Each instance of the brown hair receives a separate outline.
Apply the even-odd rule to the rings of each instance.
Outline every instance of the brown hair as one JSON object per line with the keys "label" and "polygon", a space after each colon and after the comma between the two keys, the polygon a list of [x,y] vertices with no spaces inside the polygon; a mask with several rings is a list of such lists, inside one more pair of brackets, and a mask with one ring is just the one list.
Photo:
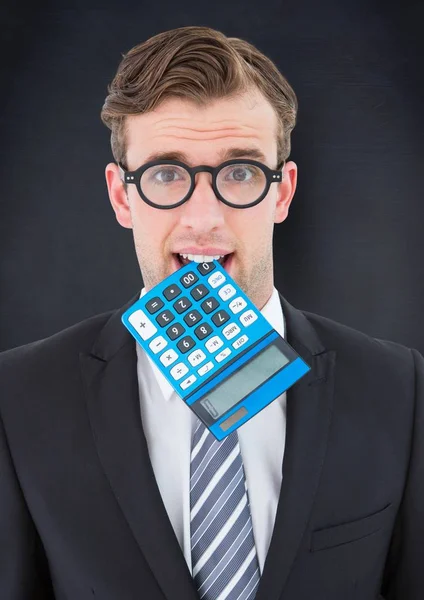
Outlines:
{"label": "brown hair", "polygon": [[219,31],[203,26],[186,26],[159,33],[134,47],[125,54],[112,81],[108,86],[108,93],[101,111],[101,120],[111,131],[111,149],[116,162],[122,162],[126,167],[126,116],[145,113],[155,108],[160,102],[171,97],[179,97],[193,102],[200,107],[205,107],[211,99],[234,98],[250,91],[256,87],[271,104],[277,114],[277,166],[289,157],[291,146],[290,135],[296,123],[298,104],[294,90],[272,61],[251,44],[239,38],[229,38]]}

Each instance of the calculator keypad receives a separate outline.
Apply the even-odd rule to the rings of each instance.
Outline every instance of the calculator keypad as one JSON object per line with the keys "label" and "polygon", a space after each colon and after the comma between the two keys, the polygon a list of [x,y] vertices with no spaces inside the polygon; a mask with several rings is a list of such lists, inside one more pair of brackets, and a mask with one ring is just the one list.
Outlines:
{"label": "calculator keypad", "polygon": [[[249,338],[243,331],[258,319],[256,311],[248,307],[246,300],[239,295],[234,285],[228,281],[224,273],[216,268],[215,263],[204,263],[194,266],[172,284],[163,289],[161,293],[145,303],[145,310],[137,310],[129,316],[129,320],[143,340],[150,340],[149,348],[169,370],[168,375],[178,383],[182,391],[201,382],[199,380],[207,379],[212,371],[220,368],[220,364],[248,342]],[[210,293],[216,288],[215,296]],[[168,346],[174,342],[173,348]]]}

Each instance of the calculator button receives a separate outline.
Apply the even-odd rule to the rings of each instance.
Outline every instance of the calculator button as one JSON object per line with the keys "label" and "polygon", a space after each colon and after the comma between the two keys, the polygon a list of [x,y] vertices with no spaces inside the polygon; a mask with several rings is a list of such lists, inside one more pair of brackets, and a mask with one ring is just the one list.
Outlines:
{"label": "calculator button", "polygon": [[230,315],[224,310],[219,310],[218,312],[213,315],[212,320],[216,326],[220,326],[227,322],[230,318]]}
{"label": "calculator button", "polygon": [[164,366],[168,366],[177,360],[178,356],[178,354],[173,349],[169,349],[160,356],[160,360],[161,362]]}
{"label": "calculator button", "polygon": [[202,325],[197,326],[194,332],[198,339],[203,339],[209,335],[213,330],[211,326],[207,323],[200,324]]}
{"label": "calculator button", "polygon": [[196,366],[202,362],[206,357],[206,356],[202,350],[198,349],[198,350],[193,351],[187,358],[191,365],[195,367]]}
{"label": "calculator button", "polygon": [[181,292],[181,290],[177,285],[173,284],[164,289],[163,294],[168,301],[170,301],[177,297]]}
{"label": "calculator button", "polygon": [[249,338],[245,335],[243,335],[231,344],[236,350],[247,342]]}
{"label": "calculator button", "polygon": [[155,297],[150,300],[145,304],[147,311],[151,314],[153,314],[159,310],[164,306],[164,302],[158,297]]}
{"label": "calculator button", "polygon": [[222,335],[228,340],[232,339],[234,337],[241,331],[237,324],[233,322],[226,326],[222,331]]}
{"label": "calculator button", "polygon": [[154,354],[156,354],[161,350],[166,347],[168,343],[162,336],[159,336],[150,342],[149,347]]}
{"label": "calculator button", "polygon": [[179,323],[175,323],[175,324],[169,327],[166,331],[167,336],[172,340],[174,340],[184,333],[186,331],[184,327]]}
{"label": "calculator button", "polygon": [[173,321],[175,317],[170,310],[167,310],[163,312],[157,317],[156,316],[156,320],[162,327]]}
{"label": "calculator button", "polygon": [[131,324],[136,330],[144,341],[153,336],[157,331],[156,327],[153,323],[141,309],[138,309],[129,316],[128,320]]}
{"label": "calculator button", "polygon": [[183,363],[179,363],[173,367],[170,371],[171,376],[176,380],[178,380],[185,375],[188,371],[189,370],[187,366]]}
{"label": "calculator button", "polygon": [[195,300],[199,300],[208,294],[209,292],[208,288],[204,285],[200,284],[193,288],[190,293]]}
{"label": "calculator button", "polygon": [[231,350],[229,348],[225,348],[225,349],[215,356],[215,358],[217,362],[221,362],[223,360],[230,354],[231,354]]}
{"label": "calculator button", "polygon": [[247,304],[246,301],[241,297],[237,297],[229,304],[229,308],[235,315],[248,305]]}
{"label": "calculator button", "polygon": [[216,267],[216,265],[212,262],[205,262],[200,264],[197,268],[199,272],[203,275],[205,275],[213,271]]}
{"label": "calculator button", "polygon": [[196,323],[200,321],[202,318],[201,314],[196,310],[192,310],[184,317],[184,321],[188,324],[186,325],[192,326]]}
{"label": "calculator button", "polygon": [[253,310],[249,309],[249,310],[242,314],[239,318],[242,324],[246,327],[252,324],[258,317],[256,313]]}
{"label": "calculator button", "polygon": [[236,292],[235,288],[230,284],[227,284],[219,290],[218,294],[223,300],[227,300],[231,298]]}
{"label": "calculator button", "polygon": [[220,306],[219,302],[213,297],[212,297],[202,302],[201,307],[204,311],[205,313],[209,314],[219,306]]}
{"label": "calculator button", "polygon": [[213,288],[215,288],[221,285],[226,281],[226,277],[225,276],[222,272],[219,271],[209,276],[208,281],[209,285]]}
{"label": "calculator button", "polygon": [[215,336],[206,342],[205,346],[211,354],[217,351],[223,344],[222,340],[219,336]]}
{"label": "calculator button", "polygon": [[180,382],[180,387],[184,390],[188,388],[191,385],[197,380],[197,377],[193,374],[192,374],[181,383]]}
{"label": "calculator button", "polygon": [[214,363],[211,361],[210,361],[204,365],[197,371],[200,376],[202,376],[214,368]]}
{"label": "calculator button", "polygon": [[185,353],[195,346],[195,342],[190,336],[186,336],[180,340],[177,344],[177,346],[180,351],[180,352]]}
{"label": "calculator button", "polygon": [[192,306],[192,302],[186,297],[182,297],[182,298],[178,300],[173,304],[173,308],[180,314],[182,313]]}
{"label": "calculator button", "polygon": [[198,276],[192,271],[189,271],[179,279],[182,285],[186,288],[190,287],[199,280]]}

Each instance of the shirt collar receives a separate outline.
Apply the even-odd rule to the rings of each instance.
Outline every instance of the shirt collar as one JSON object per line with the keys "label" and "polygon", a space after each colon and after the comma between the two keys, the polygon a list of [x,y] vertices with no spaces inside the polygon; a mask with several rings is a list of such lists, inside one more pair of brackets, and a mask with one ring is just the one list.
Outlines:
{"label": "shirt collar", "polygon": [[[260,312],[267,320],[274,329],[284,338],[285,336],[285,321],[278,291],[274,286],[272,293],[269,299]],[[174,389],[149,356],[138,343],[136,345],[137,349],[138,361],[147,359],[150,365],[156,380],[159,386],[165,400],[169,401],[172,395],[175,391]],[[144,286],[140,294],[140,298],[145,295],[146,291]]]}

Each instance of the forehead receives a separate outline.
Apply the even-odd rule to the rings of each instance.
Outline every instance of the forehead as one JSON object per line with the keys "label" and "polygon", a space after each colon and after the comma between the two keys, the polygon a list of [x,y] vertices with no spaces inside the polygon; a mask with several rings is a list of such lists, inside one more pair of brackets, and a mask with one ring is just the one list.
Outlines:
{"label": "forehead", "polygon": [[275,112],[270,103],[258,92],[250,92],[236,99],[224,99],[216,100],[201,108],[187,100],[179,98],[169,98],[163,102],[153,111],[144,114],[127,117],[127,160],[129,168],[134,168],[146,162],[160,158],[182,160],[190,165],[203,163],[212,165],[237,156],[249,156],[267,163],[274,163],[276,159],[277,140],[276,142],[277,120]]}

